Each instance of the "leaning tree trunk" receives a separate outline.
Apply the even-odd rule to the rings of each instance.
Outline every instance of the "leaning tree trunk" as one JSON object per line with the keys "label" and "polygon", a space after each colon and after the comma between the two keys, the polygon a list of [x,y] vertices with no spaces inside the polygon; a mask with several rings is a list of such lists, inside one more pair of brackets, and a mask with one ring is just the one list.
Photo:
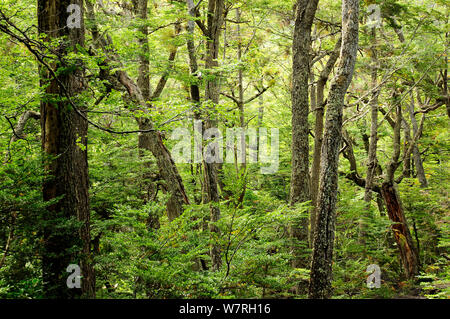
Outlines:
{"label": "leaning tree trunk", "polygon": [[[414,247],[412,239],[406,220],[403,208],[401,203],[400,196],[394,182],[395,172],[399,165],[400,145],[400,133],[401,123],[403,119],[402,114],[402,110],[398,96],[394,94],[395,103],[398,103],[397,107],[396,121],[394,126],[393,143],[393,151],[392,158],[387,166],[385,182],[383,183],[381,191],[385,202],[388,215],[392,223],[392,228],[395,240],[399,249],[400,255],[404,269],[407,278],[412,278],[418,273],[419,263],[418,252]],[[409,156],[411,145],[410,148],[405,151],[405,156]],[[415,143],[419,133],[418,133],[412,142]]]}
{"label": "leaning tree trunk", "polygon": [[[296,6],[296,16],[294,30],[293,48],[292,91],[291,95],[292,101],[292,167],[290,191],[290,206],[310,200],[309,152],[309,125],[308,121],[309,109],[309,94],[310,62],[311,30],[318,4],[318,0],[298,0]],[[293,242],[291,250],[293,255],[292,266],[296,268],[304,267],[306,262],[301,257],[301,250],[300,241],[308,242],[308,218],[296,220],[290,226],[290,235]]]}
{"label": "leaning tree trunk", "polygon": [[[45,35],[44,40],[51,43],[57,39],[60,43],[56,49],[62,62],[53,62],[49,65],[53,72],[41,66],[41,86],[45,88],[45,95],[41,102],[41,124],[42,148],[44,152],[52,157],[46,165],[46,173],[51,176],[43,185],[43,196],[45,201],[60,199],[47,207],[46,222],[44,229],[44,249],[42,259],[44,293],[47,298],[69,298],[79,294],[79,289],[68,289],[66,282],[67,274],[66,269],[70,264],[77,264],[81,267],[82,283],[81,291],[85,297],[95,297],[95,279],[93,269],[90,263],[90,213],[88,187],[87,138],[88,122],[82,108],[76,109],[77,97],[84,89],[84,73],[80,63],[69,64],[64,60],[70,51],[76,51],[76,46],[84,46],[83,0],[38,0],[38,29]],[[67,21],[70,14],[67,10],[70,4],[77,5],[81,11],[79,27],[68,28]],[[78,220],[81,226],[66,222],[70,219]],[[61,68],[72,71],[56,72]]]}
{"label": "leaning tree trunk", "polygon": [[351,82],[353,75],[358,45],[358,32],[359,0],[342,0],[342,44],[339,64],[336,76],[331,86],[329,95],[324,137],[323,141],[318,199],[317,215],[312,258],[309,291],[309,298],[329,298],[331,294],[332,266],[333,250],[335,231],[335,222],[338,180],[339,151],[342,138],[342,123],[344,100],[347,90]]}
{"label": "leaning tree trunk", "polygon": [[[171,196],[168,203],[168,217],[171,220],[183,213],[183,205],[190,203],[186,193],[182,179],[169,151],[165,146],[161,137],[161,133],[154,129],[154,125],[150,117],[139,120],[139,128],[142,132],[140,145],[151,151],[157,162],[158,167],[162,177],[165,180],[167,188]],[[119,91],[125,88],[130,98],[144,113],[148,113],[148,104],[139,87],[124,70],[113,70],[115,65],[123,66],[119,56],[112,48],[111,38],[101,34],[96,22],[93,4],[86,1],[87,13],[91,32],[97,49],[103,50],[107,57],[102,66],[101,78],[107,81],[110,86]],[[162,92],[163,85],[162,85],[154,91]],[[170,60],[173,55],[171,54]]]}
{"label": "leaning tree trunk", "polygon": [[381,191],[385,202],[388,215],[392,223],[392,228],[395,240],[399,249],[402,263],[406,277],[411,278],[418,274],[419,266],[419,262],[418,253],[413,244],[413,242],[406,220],[402,204],[396,185],[392,182],[385,182],[382,186]]}

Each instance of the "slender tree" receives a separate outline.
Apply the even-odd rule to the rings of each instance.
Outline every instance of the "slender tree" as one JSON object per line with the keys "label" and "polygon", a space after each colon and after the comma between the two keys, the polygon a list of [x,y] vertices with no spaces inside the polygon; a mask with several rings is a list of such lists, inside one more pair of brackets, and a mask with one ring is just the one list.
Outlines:
{"label": "slender tree", "polygon": [[347,90],[352,80],[358,46],[358,34],[359,0],[342,0],[342,43],[339,63],[336,75],[331,85],[329,96],[322,152],[316,226],[314,239],[309,290],[309,298],[329,298],[331,294],[332,266],[335,225],[336,206],[338,183],[338,173],[339,153],[342,137],[342,123],[344,100]]}
{"label": "slender tree", "polygon": [[[296,16],[295,20],[293,46],[292,85],[292,91],[291,95],[292,103],[292,167],[290,191],[290,206],[310,200],[309,152],[309,126],[308,122],[309,108],[309,94],[308,83],[310,76],[310,59],[311,37],[311,30],[319,0],[299,0],[296,4],[295,12]],[[302,266],[302,261],[299,255],[298,241],[308,241],[308,218],[295,221],[291,227],[290,232],[294,242],[292,249],[294,254],[293,267],[296,268]]]}
{"label": "slender tree", "polygon": [[325,111],[325,98],[324,94],[326,85],[330,75],[339,57],[342,39],[340,37],[331,53],[327,62],[320,74],[315,92],[316,96],[316,112],[314,132],[314,146],[313,161],[311,171],[311,199],[313,208],[310,214],[310,230],[309,235],[311,248],[314,235],[316,218],[317,196],[319,184],[321,151],[323,139],[323,123]]}

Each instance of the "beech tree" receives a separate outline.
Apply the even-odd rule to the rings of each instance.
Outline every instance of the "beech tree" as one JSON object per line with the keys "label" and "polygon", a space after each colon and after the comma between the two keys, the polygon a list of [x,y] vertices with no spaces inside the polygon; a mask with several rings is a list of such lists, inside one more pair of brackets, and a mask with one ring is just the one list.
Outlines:
{"label": "beech tree", "polygon": [[[309,147],[309,126],[308,122],[309,108],[309,91],[310,67],[311,29],[319,1],[298,1],[296,5],[296,17],[294,29],[293,50],[292,100],[292,167],[290,197],[290,204],[294,205],[298,203],[307,202],[310,198]],[[296,221],[292,226],[291,233],[294,240],[308,240],[308,218],[301,221]],[[293,260],[293,267],[296,268],[300,267],[301,261],[298,256]],[[293,252],[297,256],[299,248],[294,243]]]}
{"label": "beech tree", "polygon": [[[46,296],[52,298],[66,298],[77,292],[62,284],[67,276],[66,268],[71,264],[80,264],[84,281],[82,290],[86,297],[95,297],[95,279],[90,256],[90,214],[88,189],[87,136],[88,123],[85,112],[79,102],[79,97],[85,89],[85,84],[83,66],[77,61],[69,61],[64,58],[70,52],[77,52],[84,44],[83,1],[63,1],[59,3],[52,0],[38,1],[38,30],[43,33],[45,40],[51,47],[56,40],[58,46],[52,49],[62,58],[61,62],[48,62],[42,59],[40,67],[41,77],[41,87],[45,90],[40,112],[42,149],[47,154],[53,157],[45,167],[49,177],[43,186],[43,196],[45,201],[51,202],[47,209],[46,220],[43,237],[44,243],[44,251],[42,260],[43,280]],[[69,27],[70,16],[69,5],[75,6],[79,14],[74,17],[79,26]],[[80,221],[80,228],[75,223],[67,225],[65,220]]]}
{"label": "beech tree", "polygon": [[345,95],[352,79],[358,46],[359,14],[359,0],[343,0],[342,5],[342,42],[339,65],[331,86],[329,95],[322,152],[316,223],[313,247],[309,293],[309,298],[328,298],[331,294],[332,267],[333,249],[335,234],[335,221],[338,179],[339,152],[341,144],[343,108]]}

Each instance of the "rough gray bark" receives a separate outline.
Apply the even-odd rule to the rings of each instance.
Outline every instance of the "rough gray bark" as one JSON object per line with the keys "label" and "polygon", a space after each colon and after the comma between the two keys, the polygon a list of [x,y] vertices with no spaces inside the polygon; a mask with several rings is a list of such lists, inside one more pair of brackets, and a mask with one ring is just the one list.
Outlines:
{"label": "rough gray bark", "polygon": [[342,0],[342,43],[339,64],[336,75],[331,85],[328,101],[325,129],[322,151],[316,225],[313,248],[309,290],[309,298],[329,298],[331,294],[332,266],[334,238],[335,234],[335,221],[338,181],[338,173],[339,153],[342,137],[342,123],[344,100],[347,90],[352,80],[358,46],[358,34],[359,0]]}
{"label": "rough gray bark", "polygon": [[327,62],[319,77],[316,90],[316,111],[314,135],[314,149],[311,173],[311,197],[313,208],[310,215],[310,244],[312,247],[312,243],[314,234],[316,217],[317,197],[319,184],[320,164],[321,152],[323,137],[323,122],[325,110],[325,100],[324,93],[326,84],[339,56],[341,46],[342,38],[339,38],[332,53],[331,53]]}
{"label": "rough gray bark", "polygon": [[[60,200],[49,206],[45,217],[47,222],[44,231],[44,250],[42,258],[44,293],[47,298],[70,298],[80,294],[79,289],[69,289],[66,285],[67,274],[66,269],[70,264],[79,264],[83,278],[81,292],[85,298],[95,298],[95,279],[90,257],[90,217],[87,151],[87,136],[88,124],[85,114],[81,115],[63,99],[70,99],[76,104],[77,97],[85,88],[83,67],[71,65],[75,69],[70,72],[64,72],[54,77],[58,68],[68,66],[68,61],[63,61],[70,50],[76,51],[76,45],[84,46],[83,0],[38,0],[38,26],[46,41],[60,40],[56,49],[62,60],[50,65],[54,72],[41,67],[41,86],[45,87],[45,95],[41,102],[41,129],[42,149],[48,155],[57,156],[46,165],[46,173],[52,177],[44,182],[43,189],[44,201],[50,201],[62,196]],[[81,28],[68,28],[66,21],[71,13],[67,12],[67,8],[71,3],[81,7]],[[80,221],[82,226],[68,225],[61,227],[61,219],[74,219]]]}
{"label": "rough gray bark", "polygon": [[[291,147],[292,159],[292,166],[290,192],[290,206],[310,200],[309,152],[309,125],[308,121],[309,109],[309,94],[310,62],[311,34],[312,26],[317,8],[318,0],[297,0],[296,7],[293,45],[292,86],[291,98],[292,104],[292,143]],[[308,242],[308,218],[293,221],[290,227],[290,235],[293,241],[291,249],[293,254],[292,267],[297,268],[304,266],[305,262],[300,256],[301,250],[299,244],[300,241]]]}

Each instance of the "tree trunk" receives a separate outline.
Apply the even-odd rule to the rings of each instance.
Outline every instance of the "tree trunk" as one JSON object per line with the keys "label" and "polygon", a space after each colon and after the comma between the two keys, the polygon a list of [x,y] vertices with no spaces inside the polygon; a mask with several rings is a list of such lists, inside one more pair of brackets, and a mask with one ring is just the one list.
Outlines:
{"label": "tree trunk", "polygon": [[[134,10],[135,15],[141,20],[141,24],[138,28],[139,33],[138,40],[140,50],[139,55],[139,63],[137,84],[145,101],[149,103],[151,96],[151,91],[149,71],[149,58],[148,27],[146,24],[147,20],[148,0],[133,0]],[[144,203],[144,204],[151,200],[153,193],[157,191],[153,185],[151,170],[152,162],[148,159],[146,159],[143,164],[143,171],[140,183],[141,197]],[[138,140],[139,158],[145,158],[149,149],[150,151],[150,140],[148,134],[140,133],[138,136]],[[155,216],[149,215],[148,224],[156,226],[159,225],[159,221]],[[145,130],[145,123],[139,119],[137,119],[138,126],[140,130]]]}
{"label": "tree trunk", "polygon": [[316,92],[317,92],[316,105],[315,131],[313,161],[311,171],[311,197],[313,208],[310,215],[310,226],[309,241],[312,248],[312,242],[313,242],[316,218],[317,196],[319,184],[320,165],[321,151],[323,139],[323,122],[325,110],[325,102],[324,93],[326,84],[337,60],[339,56],[341,46],[342,38],[339,38],[332,53],[331,53],[326,65],[319,77]]}
{"label": "tree trunk", "polygon": [[[239,111],[239,123],[242,130],[241,137],[241,148],[242,152],[241,167],[237,168],[240,173],[240,177],[244,179],[242,189],[238,199],[238,207],[242,208],[242,204],[245,196],[247,185],[247,179],[246,168],[247,164],[246,159],[246,150],[245,119],[245,108],[243,78],[243,73],[242,68],[239,68],[238,73],[238,95],[239,101],[238,105]],[[240,8],[236,8],[237,35],[238,46],[237,51],[237,57],[240,63],[241,62],[242,56],[242,46],[241,31],[240,27],[241,19]]]}
{"label": "tree trunk", "polygon": [[[396,121],[394,126],[393,145],[393,152],[392,157],[387,167],[387,172],[385,180],[381,188],[381,192],[386,205],[386,209],[389,217],[392,223],[392,228],[395,240],[399,249],[400,255],[407,279],[412,278],[418,273],[418,267],[419,263],[418,254],[413,245],[412,239],[406,220],[400,197],[394,181],[395,176],[395,172],[399,165],[400,145],[400,129],[402,121],[404,120],[402,116],[402,109],[396,92],[394,92],[394,103],[397,103]],[[405,156],[409,156],[410,152],[410,147],[405,152]],[[411,143],[415,143],[418,137],[417,133]]]}
{"label": "tree trunk", "polygon": [[[90,257],[90,213],[88,187],[87,136],[88,124],[85,113],[78,114],[73,105],[69,105],[69,97],[76,106],[76,98],[85,88],[83,68],[76,64],[73,71],[59,73],[57,79],[53,78],[51,72],[41,67],[41,86],[45,88],[45,96],[41,102],[41,112],[42,148],[45,153],[54,157],[46,164],[46,173],[53,176],[43,184],[43,196],[45,201],[50,201],[63,196],[59,200],[47,208],[46,223],[44,230],[44,250],[42,260],[44,288],[45,296],[49,298],[69,298],[80,294],[80,289],[69,289],[66,284],[67,275],[66,268],[71,264],[77,264],[81,267],[82,283],[81,291],[84,297],[95,298],[95,279]],[[70,50],[76,51],[76,45],[84,46],[83,0],[38,0],[38,28],[45,36],[45,41],[50,42],[57,40],[61,42],[57,51],[63,60]],[[68,28],[66,22],[70,14],[67,9],[70,4],[78,5],[81,11],[80,28]],[[66,226],[67,219],[75,219],[82,223],[80,227],[73,225]],[[69,67],[64,59],[61,64],[51,65],[55,72],[61,67]],[[62,37],[68,38],[63,42]]]}
{"label": "tree trunk", "polygon": [[[163,179],[165,180],[167,188],[171,196],[168,203],[168,214],[169,220],[173,220],[183,212],[183,205],[190,203],[186,193],[182,179],[169,151],[165,146],[162,140],[160,132],[156,131],[142,133],[140,145],[148,148],[156,159],[159,170]],[[113,69],[112,64],[117,64],[122,66],[120,59],[116,52],[111,48],[112,44],[109,37],[101,35],[95,20],[95,15],[92,3],[86,1],[87,15],[90,21],[90,29],[97,48],[102,50],[107,53],[107,57],[103,73],[103,79],[108,81],[111,86],[117,90],[126,89],[131,100],[146,114],[149,106],[139,87],[129,76],[124,70],[118,70],[111,73],[110,70]],[[138,121],[139,129],[147,131],[153,130],[154,126],[150,118],[143,118]],[[168,59],[170,60],[174,58],[173,52]],[[162,91],[162,85],[158,88],[158,92]],[[165,75],[160,82],[163,83]]]}
{"label": "tree trunk", "polygon": [[[420,183],[421,187],[423,187],[423,188],[428,186],[428,182],[425,173],[422,158],[416,142],[413,148],[413,157],[415,166],[417,173],[417,177]],[[413,95],[411,93],[411,103],[409,107],[409,113],[413,131],[413,136],[415,136],[419,130],[419,128],[414,112],[415,112],[414,99]]]}
{"label": "tree trunk", "polygon": [[[204,160],[203,163],[205,180],[206,198],[206,203],[210,203],[210,224],[209,226],[213,243],[212,243],[210,251],[212,262],[211,267],[213,271],[219,270],[222,263],[221,254],[221,250],[217,240],[220,235],[220,231],[216,224],[220,218],[218,184],[217,163],[209,163]],[[208,4],[207,41],[205,68],[209,70],[216,68],[218,65],[217,58],[218,60],[220,30],[223,24],[224,18],[224,0],[210,0]],[[205,99],[213,102],[213,109],[219,102],[219,82],[216,78],[206,82],[206,88]],[[217,121],[212,118],[214,110],[208,110],[205,126],[204,124],[205,129],[217,127]]]}
{"label": "tree trunk", "polygon": [[[292,82],[292,91],[291,95],[292,101],[292,167],[290,191],[290,206],[310,200],[309,152],[309,125],[308,121],[309,109],[309,92],[308,87],[310,75],[310,59],[311,37],[311,30],[318,4],[318,0],[298,0],[296,6],[296,16],[294,30],[293,49]],[[295,268],[304,267],[306,262],[300,257],[301,250],[300,241],[308,242],[308,219],[304,218],[299,220],[295,220],[290,227],[290,235],[293,241],[291,249],[294,257],[291,265]]]}
{"label": "tree trunk", "polygon": [[418,274],[419,264],[419,260],[417,251],[413,244],[412,238],[406,220],[402,204],[396,185],[391,182],[385,182],[382,186],[382,195],[384,199],[389,217],[392,222],[392,228],[395,240],[399,248],[402,264],[404,268],[405,274],[408,279],[412,278]]}
{"label": "tree trunk", "polygon": [[331,294],[332,266],[334,238],[335,234],[335,222],[338,180],[338,173],[339,153],[342,136],[342,123],[344,100],[347,90],[352,80],[358,46],[358,32],[359,0],[343,0],[342,7],[342,44],[339,65],[336,76],[331,86],[330,90],[322,152],[316,226],[313,248],[309,290],[309,298],[329,298]]}

